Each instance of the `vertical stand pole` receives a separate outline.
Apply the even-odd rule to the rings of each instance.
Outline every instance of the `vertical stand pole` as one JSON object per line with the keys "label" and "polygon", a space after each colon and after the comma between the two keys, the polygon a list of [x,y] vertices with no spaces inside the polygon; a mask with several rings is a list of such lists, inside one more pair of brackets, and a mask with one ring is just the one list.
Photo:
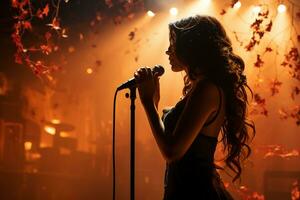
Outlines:
{"label": "vertical stand pole", "polygon": [[130,146],[130,200],[134,200],[135,198],[135,106],[134,102],[136,98],[136,87],[131,87],[130,90],[130,95],[131,103],[130,107],[131,113],[131,125]]}

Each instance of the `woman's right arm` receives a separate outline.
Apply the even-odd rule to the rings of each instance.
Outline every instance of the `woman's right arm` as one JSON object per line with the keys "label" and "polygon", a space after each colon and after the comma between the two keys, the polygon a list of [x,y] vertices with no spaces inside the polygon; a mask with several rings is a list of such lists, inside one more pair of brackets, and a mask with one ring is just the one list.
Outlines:
{"label": "woman's right arm", "polygon": [[171,155],[171,148],[169,144],[169,140],[166,135],[164,125],[159,115],[157,110],[160,97],[159,84],[159,77],[155,72],[153,75],[151,69],[147,67],[141,68],[134,74],[136,80],[138,84],[138,88],[140,99],[146,113],[153,135],[160,150],[163,156],[167,162],[170,161]]}

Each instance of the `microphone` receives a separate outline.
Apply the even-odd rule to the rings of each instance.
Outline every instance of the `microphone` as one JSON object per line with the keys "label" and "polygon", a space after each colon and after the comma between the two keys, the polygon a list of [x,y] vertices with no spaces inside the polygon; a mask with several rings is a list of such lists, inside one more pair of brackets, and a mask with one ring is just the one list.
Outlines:
{"label": "microphone", "polygon": [[[135,78],[132,78],[130,79],[126,82],[122,84],[122,85],[117,88],[117,90],[120,90],[133,87],[136,87],[137,84]],[[159,76],[163,75],[165,71],[163,67],[160,65],[155,65],[154,68],[151,69],[152,73],[153,74],[157,72],[158,73],[158,77]]]}

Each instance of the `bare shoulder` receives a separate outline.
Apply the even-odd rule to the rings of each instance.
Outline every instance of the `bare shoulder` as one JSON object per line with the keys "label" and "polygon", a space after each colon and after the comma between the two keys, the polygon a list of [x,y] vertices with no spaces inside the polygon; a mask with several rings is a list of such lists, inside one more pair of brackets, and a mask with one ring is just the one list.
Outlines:
{"label": "bare shoulder", "polygon": [[197,83],[194,88],[191,92],[191,97],[192,95],[191,101],[203,101],[205,98],[206,102],[210,102],[212,105],[216,105],[218,103],[219,93],[218,89],[216,84],[208,80],[204,80]]}

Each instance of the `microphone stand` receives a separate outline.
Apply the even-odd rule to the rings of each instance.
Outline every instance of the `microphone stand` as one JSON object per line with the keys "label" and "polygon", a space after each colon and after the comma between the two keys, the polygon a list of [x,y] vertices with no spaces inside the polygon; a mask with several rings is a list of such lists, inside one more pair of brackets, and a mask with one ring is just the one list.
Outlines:
{"label": "microphone stand", "polygon": [[[130,139],[130,200],[134,200],[135,198],[135,107],[136,91],[136,87],[134,86],[129,88],[130,90],[130,97],[131,101],[130,110],[131,110],[130,117],[131,122],[129,123],[131,124],[130,127],[131,132]],[[128,98],[128,94],[126,94],[127,99]]]}

